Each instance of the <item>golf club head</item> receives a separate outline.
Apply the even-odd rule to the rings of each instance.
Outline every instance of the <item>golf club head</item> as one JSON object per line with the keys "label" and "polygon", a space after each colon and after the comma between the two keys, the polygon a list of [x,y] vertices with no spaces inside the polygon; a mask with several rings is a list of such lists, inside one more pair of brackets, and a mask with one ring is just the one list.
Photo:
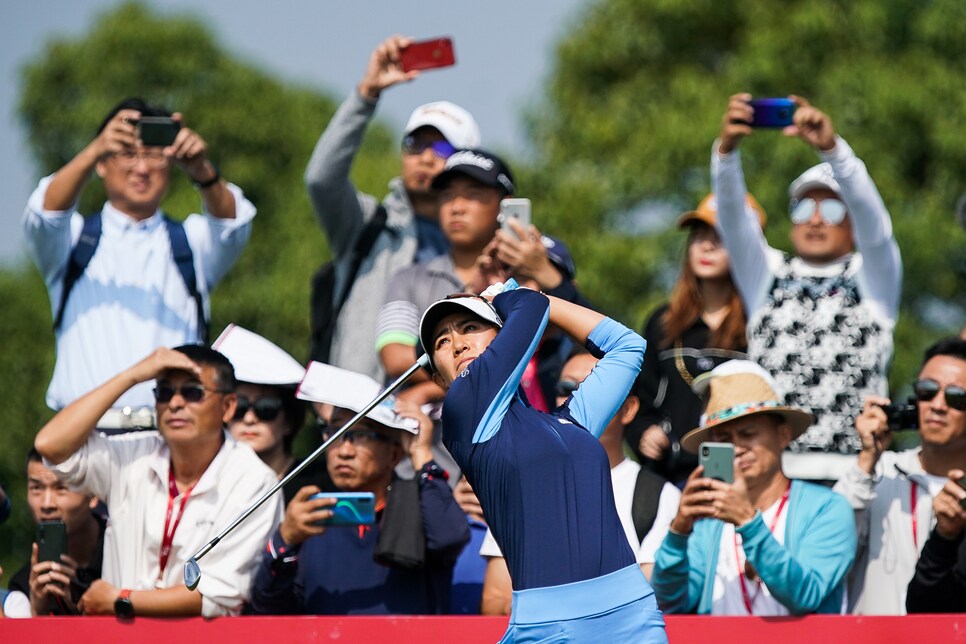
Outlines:
{"label": "golf club head", "polygon": [[195,558],[191,558],[184,564],[184,571],[183,575],[184,579],[184,583],[187,588],[192,591],[196,589],[200,581],[201,575],[200,567]]}

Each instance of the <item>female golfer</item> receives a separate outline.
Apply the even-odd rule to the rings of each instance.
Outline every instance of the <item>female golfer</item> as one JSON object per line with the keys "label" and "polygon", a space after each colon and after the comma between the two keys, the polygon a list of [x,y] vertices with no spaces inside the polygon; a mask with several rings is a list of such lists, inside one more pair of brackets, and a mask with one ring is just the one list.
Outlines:
{"label": "female golfer", "polygon": [[[510,625],[502,642],[543,641],[600,641],[666,642],[664,624],[651,589],[635,560],[616,512],[607,457],[597,438],[627,395],[641,366],[645,343],[642,338],[620,324],[586,308],[521,287],[509,279],[503,292],[490,301],[480,296],[458,295],[436,302],[425,311],[420,326],[420,339],[431,361],[437,383],[447,390],[442,414],[444,442],[478,495],[487,521],[506,558],[514,589]],[[587,347],[601,361],[573,395],[552,413],[539,412],[530,406],[519,388],[520,378],[549,321]]]}

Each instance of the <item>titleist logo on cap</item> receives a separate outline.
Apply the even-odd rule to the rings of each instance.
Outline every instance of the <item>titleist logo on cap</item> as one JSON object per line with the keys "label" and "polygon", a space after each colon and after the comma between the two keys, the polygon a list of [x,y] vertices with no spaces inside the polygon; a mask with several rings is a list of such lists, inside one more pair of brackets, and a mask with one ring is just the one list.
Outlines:
{"label": "titleist logo on cap", "polygon": [[494,165],[492,160],[484,156],[468,151],[460,151],[450,156],[447,161],[445,169],[449,169],[461,165],[472,165],[488,171],[493,169]]}

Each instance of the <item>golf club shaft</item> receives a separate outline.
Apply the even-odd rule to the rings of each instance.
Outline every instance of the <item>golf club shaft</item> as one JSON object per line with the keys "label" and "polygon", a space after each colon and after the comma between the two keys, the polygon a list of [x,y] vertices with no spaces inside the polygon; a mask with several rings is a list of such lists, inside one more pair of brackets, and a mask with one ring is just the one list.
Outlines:
{"label": "golf club shaft", "polygon": [[428,356],[424,354],[405,372],[391,384],[381,393],[307,457],[295,468],[253,504],[243,512],[229,525],[198,551],[191,559],[197,561],[207,554],[217,543],[246,519],[267,500],[319,457],[331,444],[340,439],[342,435],[382,402],[412,376],[418,369],[429,365]]}

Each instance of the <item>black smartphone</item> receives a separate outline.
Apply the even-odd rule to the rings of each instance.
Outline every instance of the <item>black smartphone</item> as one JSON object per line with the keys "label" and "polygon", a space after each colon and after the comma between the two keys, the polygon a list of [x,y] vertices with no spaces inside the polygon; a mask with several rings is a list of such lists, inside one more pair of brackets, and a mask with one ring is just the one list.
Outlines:
{"label": "black smartphone", "polygon": [[750,99],[749,104],[755,111],[750,126],[757,128],[782,128],[792,124],[796,106],[791,99],[783,98]]}
{"label": "black smartphone", "polygon": [[66,528],[64,522],[59,520],[53,521],[41,521],[37,527],[36,541],[38,545],[38,561],[52,561],[61,562],[61,555],[67,554],[67,539]]}
{"label": "black smartphone", "polygon": [[181,128],[180,123],[169,117],[151,117],[145,116],[140,119],[137,125],[138,135],[144,146],[153,147],[163,147],[171,145],[174,141],[178,132]]}
{"label": "black smartphone", "polygon": [[[966,475],[957,481],[958,485],[966,491]],[[966,498],[962,498],[964,499],[960,499],[960,505],[966,510]]]}
{"label": "black smartphone", "polygon": [[345,492],[341,493],[329,492],[321,492],[309,498],[314,500],[322,498],[335,499],[336,503],[329,508],[333,511],[333,516],[321,522],[320,525],[329,526],[347,526],[370,525],[375,522],[375,505],[374,494],[370,492]]}
{"label": "black smartphone", "polygon": [[734,483],[734,464],[735,452],[734,445],[730,443],[702,442],[699,448],[699,463],[704,467],[703,476],[709,478],[716,479],[729,484]]}

